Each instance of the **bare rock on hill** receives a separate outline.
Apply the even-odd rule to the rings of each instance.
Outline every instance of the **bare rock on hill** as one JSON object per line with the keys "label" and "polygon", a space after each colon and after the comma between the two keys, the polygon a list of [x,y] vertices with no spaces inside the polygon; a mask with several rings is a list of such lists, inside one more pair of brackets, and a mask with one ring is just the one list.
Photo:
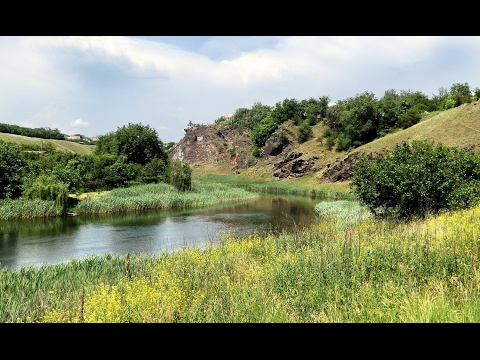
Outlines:
{"label": "bare rock on hill", "polygon": [[268,159],[272,157],[275,157],[281,154],[287,147],[293,143],[294,135],[290,130],[281,127],[275,131],[266,142],[264,148],[264,158]]}
{"label": "bare rock on hill", "polygon": [[200,166],[201,163],[216,163],[223,161],[231,165],[232,169],[237,171],[242,170],[255,165],[257,161],[251,154],[253,147],[250,130],[246,129],[239,130],[223,124],[216,124],[212,125],[194,125],[184,130],[186,134],[181,140],[170,149],[168,157],[172,161],[184,161],[193,166]]}
{"label": "bare rock on hill", "polygon": [[[342,160],[338,160],[333,163],[327,165],[327,167],[322,174],[317,177],[316,180],[319,183],[326,183],[341,182],[350,180],[352,175],[352,165],[361,157],[363,153],[359,152],[354,152],[349,154]],[[376,153],[369,153],[368,156],[370,160],[374,159],[380,154]]]}
{"label": "bare rock on hill", "polygon": [[319,158],[316,156],[305,158],[306,157],[301,158],[303,154],[302,152],[298,152],[292,151],[286,155],[284,159],[274,163],[273,168],[273,176],[278,179],[300,177],[305,175],[319,170],[317,166],[316,167],[316,162]]}

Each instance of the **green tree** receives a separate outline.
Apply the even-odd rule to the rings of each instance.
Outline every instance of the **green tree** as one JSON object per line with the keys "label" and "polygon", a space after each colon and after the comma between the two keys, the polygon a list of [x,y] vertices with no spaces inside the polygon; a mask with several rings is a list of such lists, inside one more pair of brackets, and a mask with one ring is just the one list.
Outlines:
{"label": "green tree", "polygon": [[149,183],[153,183],[164,182],[166,177],[167,169],[168,164],[166,163],[164,159],[153,159],[145,165],[144,174],[144,182]]}
{"label": "green tree", "polygon": [[0,140],[0,198],[10,198],[14,199],[20,197],[22,193],[23,171],[23,167],[26,165],[21,154],[20,146],[13,143]]}
{"label": "green tree", "polygon": [[443,104],[443,108],[446,109],[457,107],[465,103],[470,103],[472,100],[471,89],[468,83],[460,84],[462,83],[455,83],[450,87],[450,91]]}
{"label": "green tree", "polygon": [[272,112],[272,116],[275,120],[278,125],[288,120],[293,119],[297,115],[303,118],[303,111],[302,107],[299,102],[295,99],[284,99],[282,103],[277,101],[275,108]]}
{"label": "green tree", "polygon": [[149,162],[154,158],[165,159],[166,155],[162,141],[158,137],[157,131],[146,125],[129,123],[127,126],[123,126],[116,131],[115,135],[117,146],[117,155],[121,156],[122,155],[126,156],[128,161],[134,163],[144,165]]}
{"label": "green tree", "polygon": [[366,92],[338,102],[337,106],[339,110],[338,115],[338,130],[339,136],[342,135],[342,147],[337,142],[337,150],[342,151],[357,147],[373,140],[377,137],[377,133],[380,115],[378,109],[378,102],[372,92]]}

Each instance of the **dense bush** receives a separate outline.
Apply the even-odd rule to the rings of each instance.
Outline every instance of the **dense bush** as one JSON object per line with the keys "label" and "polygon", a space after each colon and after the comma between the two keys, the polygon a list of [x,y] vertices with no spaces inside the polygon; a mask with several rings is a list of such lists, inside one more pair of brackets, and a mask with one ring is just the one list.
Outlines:
{"label": "dense bush", "polygon": [[302,143],[308,140],[313,137],[313,132],[311,127],[307,121],[306,120],[302,122],[302,123],[298,128],[297,138],[299,143]]}
{"label": "dense bush", "polygon": [[269,114],[255,126],[252,132],[252,140],[255,145],[260,148],[264,146],[266,142],[271,135],[277,128],[278,124],[271,114]]}
{"label": "dense bush", "polygon": [[480,160],[478,156],[465,150],[447,147],[439,143],[415,140],[410,143],[404,142],[396,146],[393,151],[389,151],[373,159],[364,154],[352,167],[352,178],[351,187],[362,203],[369,207],[375,215],[385,215],[405,219],[410,219],[416,217],[422,218],[431,213],[437,213],[442,210],[446,210],[469,207],[480,202]]}

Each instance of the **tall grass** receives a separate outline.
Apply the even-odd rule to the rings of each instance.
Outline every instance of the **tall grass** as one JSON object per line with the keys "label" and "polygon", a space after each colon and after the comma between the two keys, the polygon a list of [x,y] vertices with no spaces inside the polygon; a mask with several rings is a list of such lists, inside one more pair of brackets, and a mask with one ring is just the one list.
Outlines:
{"label": "tall grass", "polygon": [[317,204],[314,209],[317,216],[321,219],[325,219],[331,216],[342,221],[345,225],[350,225],[355,223],[366,219],[372,216],[372,214],[368,208],[357,201],[347,200],[338,200],[334,201],[324,201]]}
{"label": "tall grass", "polygon": [[315,189],[308,187],[298,186],[298,183],[289,183],[274,181],[267,181],[244,178],[234,175],[224,175],[211,174],[207,175],[197,175],[198,181],[205,182],[220,182],[235,187],[239,187],[249,191],[261,193],[294,195],[307,196],[314,198],[345,199],[356,199],[355,195],[347,191],[341,191],[321,189]]}
{"label": "tall grass", "polygon": [[231,187],[220,183],[212,183],[198,182],[192,181],[192,191],[180,192],[174,186],[163,183],[133,186],[132,187],[115,189],[103,196],[96,198],[87,198],[79,202],[73,210],[77,213],[111,213],[133,211],[176,209],[204,206],[229,202],[256,198],[259,195],[247,191],[243,189]]}
{"label": "tall grass", "polygon": [[0,313],[3,321],[87,322],[480,322],[480,244],[480,207],[407,223],[368,218],[349,223],[347,217],[330,215],[308,229],[278,236],[253,234],[241,239],[227,236],[221,245],[198,249],[185,249],[152,257],[126,259],[126,257],[94,258],[36,270],[0,271]]}
{"label": "tall grass", "polygon": [[60,216],[63,210],[62,207],[56,206],[53,201],[39,200],[29,200],[21,198],[16,200],[6,199],[0,199],[0,220],[6,220],[16,218],[23,218],[27,219],[45,217]]}

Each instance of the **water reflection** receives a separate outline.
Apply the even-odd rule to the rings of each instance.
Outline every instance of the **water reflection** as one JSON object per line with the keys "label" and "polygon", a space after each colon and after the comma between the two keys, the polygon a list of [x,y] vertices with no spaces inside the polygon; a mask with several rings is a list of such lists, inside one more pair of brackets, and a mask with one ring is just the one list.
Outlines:
{"label": "water reflection", "polygon": [[53,264],[95,254],[100,255],[110,253],[116,254],[139,253],[155,254],[165,251],[172,251],[188,246],[202,248],[208,244],[217,244],[226,233],[236,236],[243,236],[253,232],[271,231],[275,233],[301,228],[316,221],[314,207],[320,200],[315,200],[305,197],[263,195],[257,200],[206,208],[186,209],[171,211],[99,215],[84,215],[62,218],[0,221],[0,267],[19,268],[23,266],[37,266],[45,264]]}

